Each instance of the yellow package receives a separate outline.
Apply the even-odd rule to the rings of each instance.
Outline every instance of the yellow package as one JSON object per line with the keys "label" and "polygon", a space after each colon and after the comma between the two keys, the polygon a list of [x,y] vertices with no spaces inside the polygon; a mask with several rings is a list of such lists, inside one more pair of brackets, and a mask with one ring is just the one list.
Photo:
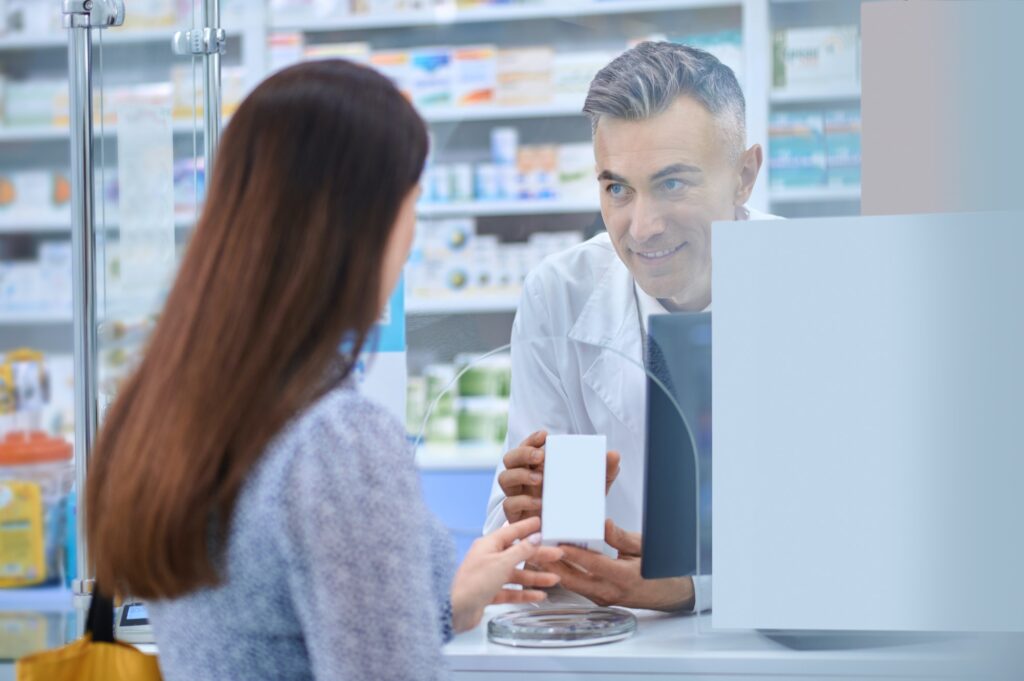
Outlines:
{"label": "yellow package", "polygon": [[10,414],[15,412],[15,391],[13,373],[10,363],[6,363],[0,364],[0,414]]}
{"label": "yellow package", "polygon": [[46,579],[42,501],[40,487],[35,482],[13,481],[0,481],[0,588],[18,587],[41,583]]}

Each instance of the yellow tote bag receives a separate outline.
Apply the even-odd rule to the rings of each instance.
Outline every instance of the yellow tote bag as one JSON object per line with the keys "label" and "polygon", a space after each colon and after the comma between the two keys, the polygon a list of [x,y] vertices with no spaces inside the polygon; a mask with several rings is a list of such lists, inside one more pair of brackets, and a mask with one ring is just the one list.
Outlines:
{"label": "yellow tote bag", "polygon": [[156,657],[143,653],[134,647],[114,640],[113,604],[110,599],[100,596],[95,590],[86,622],[86,633],[82,638],[57,650],[43,652],[24,657],[16,663],[15,681],[162,681]]}

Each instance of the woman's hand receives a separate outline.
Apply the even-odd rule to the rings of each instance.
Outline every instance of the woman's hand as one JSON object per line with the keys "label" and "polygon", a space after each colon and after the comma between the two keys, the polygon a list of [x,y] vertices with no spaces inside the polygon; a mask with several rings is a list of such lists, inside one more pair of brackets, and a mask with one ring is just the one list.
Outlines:
{"label": "woman's hand", "polygon": [[[517,565],[526,561],[549,563],[560,560],[565,552],[558,547],[540,547],[540,518],[532,517],[503,527],[476,540],[465,557],[454,578],[451,591],[453,626],[456,632],[468,631],[480,623],[485,606],[494,603],[512,603],[535,602],[545,599],[547,594],[537,588],[556,586],[560,578],[552,573],[518,569]],[[505,584],[522,584],[523,590],[503,589]]]}

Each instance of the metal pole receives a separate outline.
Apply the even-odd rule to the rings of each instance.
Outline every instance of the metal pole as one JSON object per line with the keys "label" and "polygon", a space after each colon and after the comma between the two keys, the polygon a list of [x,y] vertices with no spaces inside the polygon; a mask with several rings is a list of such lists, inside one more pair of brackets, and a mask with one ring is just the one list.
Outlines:
{"label": "metal pole", "polygon": [[205,25],[205,33],[214,37],[213,43],[217,45],[217,49],[207,51],[204,55],[204,142],[205,164],[204,170],[208,187],[220,139],[222,103],[221,84],[221,58],[224,35],[220,25],[220,0],[203,0],[203,10]]}
{"label": "metal pole", "polygon": [[210,178],[220,139],[222,99],[221,90],[221,58],[226,48],[226,33],[220,26],[220,0],[202,0],[202,27],[193,26],[191,30],[175,33],[172,40],[172,47],[175,54],[193,57],[202,56],[204,68],[204,105],[204,152],[206,177]]}
{"label": "metal pole", "polygon": [[94,198],[92,78],[92,29],[123,24],[124,10],[123,0],[63,0],[64,25],[68,30],[68,45],[71,167],[73,324],[76,489],[79,500],[76,523],[77,543],[77,575],[74,590],[79,595],[91,592],[88,583],[92,568],[86,543],[84,497],[88,466],[98,425],[96,368],[97,358],[95,263],[96,248]]}
{"label": "metal pole", "polygon": [[[73,329],[76,477],[79,500],[84,497],[87,467],[97,427],[95,300],[95,280],[94,187],[92,167],[92,46],[91,27],[69,28],[69,54],[72,210]],[[85,538],[83,503],[79,501],[77,519],[77,574],[81,580],[89,574],[90,565]]]}

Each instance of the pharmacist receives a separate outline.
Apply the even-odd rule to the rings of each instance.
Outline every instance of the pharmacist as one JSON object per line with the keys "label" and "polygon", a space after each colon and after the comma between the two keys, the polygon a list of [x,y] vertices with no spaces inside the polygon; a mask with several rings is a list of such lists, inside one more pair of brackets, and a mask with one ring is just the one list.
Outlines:
{"label": "pharmacist", "polygon": [[601,212],[608,232],[545,260],[528,276],[512,332],[512,388],[506,456],[496,472],[485,530],[541,512],[542,449],[547,433],[606,434],[609,445],[606,555],[566,549],[573,562],[544,567],[561,575],[563,586],[597,603],[667,610],[693,608],[693,579],[642,580],[639,570],[646,379],[640,367],[647,316],[672,311],[702,311],[711,308],[711,223],[716,220],[769,218],[745,207],[763,162],[761,146],[745,147],[745,100],[733,72],[708,53],[676,44],[645,42],[624,53],[599,72],[592,82],[583,111],[591,118]]}

